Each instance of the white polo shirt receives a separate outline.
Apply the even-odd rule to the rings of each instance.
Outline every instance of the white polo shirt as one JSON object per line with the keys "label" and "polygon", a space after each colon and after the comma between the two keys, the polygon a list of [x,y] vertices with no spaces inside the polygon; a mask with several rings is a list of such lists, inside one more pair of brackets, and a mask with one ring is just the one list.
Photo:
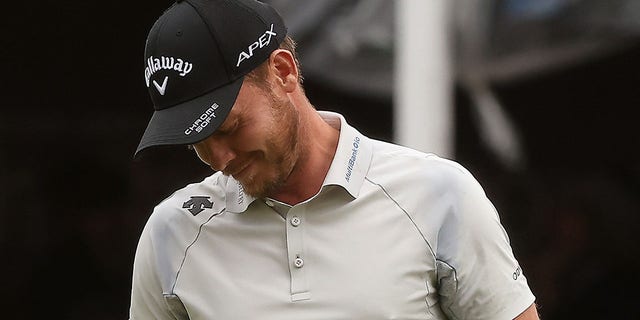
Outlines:
{"label": "white polo shirt", "polygon": [[175,193],[156,207],[142,234],[135,258],[130,319],[266,319],[282,320],[335,319],[513,319],[534,302],[534,297],[509,245],[509,240],[494,208],[481,187],[468,171],[454,162],[406,148],[367,138],[346,123],[342,116],[334,113],[320,112],[327,122],[340,129],[338,149],[320,192],[309,200],[291,207],[271,200],[255,199],[247,195],[235,179],[216,173],[199,183],[189,185]]}

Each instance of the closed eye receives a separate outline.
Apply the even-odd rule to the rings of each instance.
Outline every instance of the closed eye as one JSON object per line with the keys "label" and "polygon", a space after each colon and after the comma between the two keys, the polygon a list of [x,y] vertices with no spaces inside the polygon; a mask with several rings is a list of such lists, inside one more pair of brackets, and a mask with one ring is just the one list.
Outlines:
{"label": "closed eye", "polygon": [[231,125],[224,127],[218,128],[214,133],[214,135],[223,136],[231,134],[239,127],[239,121],[237,118]]}

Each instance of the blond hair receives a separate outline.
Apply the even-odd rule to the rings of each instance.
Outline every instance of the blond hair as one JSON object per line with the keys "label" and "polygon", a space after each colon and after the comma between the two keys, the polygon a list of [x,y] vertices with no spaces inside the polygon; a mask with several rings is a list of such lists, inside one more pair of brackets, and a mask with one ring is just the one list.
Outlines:
{"label": "blond hair", "polygon": [[[266,61],[247,74],[245,76],[245,80],[251,81],[258,86],[263,88],[268,87],[267,79],[267,75],[268,61]],[[303,82],[303,77],[301,72],[300,63],[297,54],[296,50],[297,44],[291,37],[287,35],[278,48],[289,51],[292,55],[294,59],[295,64],[298,71],[298,77],[301,87]]]}

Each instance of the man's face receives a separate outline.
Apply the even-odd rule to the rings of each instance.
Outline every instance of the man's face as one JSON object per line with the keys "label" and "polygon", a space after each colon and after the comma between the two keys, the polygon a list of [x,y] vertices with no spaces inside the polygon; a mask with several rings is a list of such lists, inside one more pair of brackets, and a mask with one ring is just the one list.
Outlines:
{"label": "man's face", "polygon": [[298,124],[298,113],[294,106],[285,96],[277,97],[272,91],[263,89],[249,81],[245,81],[241,89],[234,105],[228,116],[220,127],[209,137],[193,146],[200,159],[213,169],[232,176],[242,184],[245,192],[255,197],[264,197],[271,194],[284,184],[293,169],[299,156],[297,136]]}

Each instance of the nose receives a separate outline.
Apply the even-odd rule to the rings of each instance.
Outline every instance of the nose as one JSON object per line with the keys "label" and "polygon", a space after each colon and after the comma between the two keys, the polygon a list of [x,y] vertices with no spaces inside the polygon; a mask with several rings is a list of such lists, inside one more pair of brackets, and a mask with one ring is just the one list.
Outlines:
{"label": "nose", "polygon": [[221,139],[212,136],[207,139],[193,146],[199,158],[208,165],[215,171],[224,171],[232,160],[236,158],[236,154],[230,146]]}
{"label": "nose", "polygon": [[229,148],[227,146],[218,144],[217,146],[213,147],[211,151],[209,164],[212,169],[216,171],[225,171],[229,164],[237,155]]}

